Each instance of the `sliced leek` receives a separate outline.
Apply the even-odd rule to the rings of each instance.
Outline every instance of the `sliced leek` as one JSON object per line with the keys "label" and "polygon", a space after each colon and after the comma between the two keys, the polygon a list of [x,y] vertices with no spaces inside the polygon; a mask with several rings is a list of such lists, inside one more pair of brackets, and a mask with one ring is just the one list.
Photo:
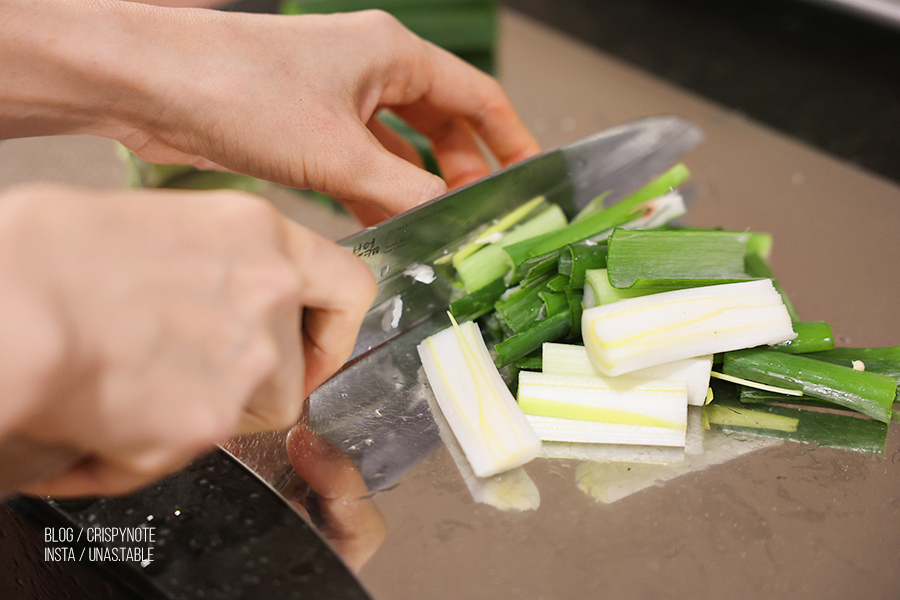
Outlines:
{"label": "sliced leek", "polygon": [[686,431],[659,427],[590,421],[535,415],[527,415],[528,421],[540,439],[546,442],[567,442],[597,444],[610,444],[685,447]]}
{"label": "sliced leek", "polygon": [[427,378],[442,412],[477,477],[489,477],[526,463],[539,454],[541,442],[529,424],[493,363],[478,327],[471,321],[459,325],[454,322],[452,326],[426,339],[419,345],[418,350]]}
{"label": "sliced leek", "polygon": [[780,296],[769,279],[671,291],[625,300],[585,310],[582,317],[582,335],[593,364],[606,375],[618,375],[655,365],[682,359],[786,341],[795,337],[790,318]]}
{"label": "sliced leek", "polygon": [[[557,441],[649,445],[684,446],[687,426],[687,387],[684,382],[635,380],[630,378],[606,378],[556,375],[524,371],[519,374],[518,403],[544,441]],[[537,419],[533,417],[545,417],[552,420]]]}
{"label": "sliced leek", "polygon": [[[712,354],[707,356],[692,358],[657,365],[629,373],[628,377],[632,379],[679,381],[686,383],[688,391],[688,405],[703,406],[706,402],[713,361]],[[549,374],[606,378],[610,377],[596,369],[590,359],[586,348],[582,345],[547,342],[542,347],[542,371]]]}

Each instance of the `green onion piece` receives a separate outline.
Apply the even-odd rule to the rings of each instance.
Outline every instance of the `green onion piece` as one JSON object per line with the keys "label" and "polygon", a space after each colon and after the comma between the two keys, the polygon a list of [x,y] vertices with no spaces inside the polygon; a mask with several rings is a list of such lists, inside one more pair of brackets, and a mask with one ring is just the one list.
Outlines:
{"label": "green onion piece", "polygon": [[712,285],[708,282],[663,282],[639,281],[629,288],[615,288],[609,281],[607,268],[588,270],[585,275],[585,291],[589,290],[592,303],[589,307],[608,304],[621,300],[654,294],[704,285]]}
{"label": "green onion piece", "polygon": [[723,373],[712,371],[711,377],[746,387],[754,389],[784,396],[803,396],[802,391],[778,387],[749,380]]}
{"label": "green onion piece", "polygon": [[495,363],[497,367],[501,368],[539,349],[544,342],[560,340],[570,332],[571,318],[567,312],[560,312],[545,319],[538,321],[528,328],[507,338],[494,347],[496,354]]}
{"label": "green onion piece", "polygon": [[548,283],[548,289],[538,294],[544,305],[546,316],[551,316],[561,312],[569,313],[570,308],[568,299],[565,292],[552,292],[549,287],[553,280]]}
{"label": "green onion piece", "polygon": [[518,359],[513,363],[516,368],[523,370],[527,370],[540,371],[543,363],[540,353],[532,354]]}
{"label": "green onion piece", "polygon": [[535,280],[521,287],[506,298],[499,301],[495,306],[495,314],[501,326],[508,335],[512,335],[530,327],[536,322],[548,316],[544,301],[541,297],[541,293],[548,290],[547,285],[549,281],[549,275]]}
{"label": "green onion piece", "polygon": [[458,326],[454,320],[452,326],[424,340],[417,348],[427,377],[441,411],[464,452],[477,477],[488,477],[524,464],[540,453],[540,442],[491,360],[478,326],[469,321]]}
{"label": "green onion piece", "polygon": [[[781,418],[795,419],[797,423],[796,430],[790,431],[720,422],[708,421],[719,429],[735,433],[748,434],[794,442],[815,444],[821,446],[853,451],[882,454],[885,450],[889,428],[887,424],[848,413],[825,412],[788,406],[754,406],[754,412]],[[745,409],[740,403],[731,400],[724,402],[718,402],[704,408],[704,417],[710,409],[721,411]],[[761,425],[767,424],[764,420]]]}
{"label": "green onion piece", "polygon": [[798,336],[792,340],[773,345],[773,349],[794,354],[823,351],[834,348],[834,340],[832,330],[829,324],[825,322],[793,321],[793,328]]}
{"label": "green onion piece", "polygon": [[543,196],[539,196],[515,209],[503,217],[479,234],[478,239],[471,241],[452,255],[452,263],[454,268],[458,268],[459,263],[490,243],[492,236],[504,233],[527,217],[546,201]]}
{"label": "green onion piece", "polygon": [[768,261],[770,257],[773,243],[773,238],[771,234],[762,232],[747,232],[751,235],[747,243],[747,256],[754,256],[764,261]]}
{"label": "green onion piece", "polygon": [[588,444],[609,444],[634,446],[685,447],[686,432],[674,429],[641,425],[633,425],[534,415],[525,415],[528,421],[534,431],[543,442],[558,442]]}
{"label": "green onion piece", "polygon": [[585,285],[586,273],[590,270],[605,268],[607,261],[607,242],[598,243],[590,242],[582,242],[568,245],[562,249],[559,255],[558,270],[560,274],[568,277],[568,285],[572,288],[580,288]]}
{"label": "green onion piece", "polygon": [[469,294],[452,302],[449,308],[450,312],[457,320],[462,321],[474,320],[483,315],[493,310],[496,303],[507,289],[505,283],[501,277],[493,282]]}
{"label": "green onion piece", "polygon": [[861,362],[864,371],[878,373],[892,377],[900,381],[900,346],[888,347],[857,348],[849,347],[841,347],[813,353],[806,355],[812,358],[853,368],[855,361]]}
{"label": "green onion piece", "polygon": [[770,280],[756,280],[671,291],[621,301],[588,309],[583,312],[582,331],[584,341],[592,361],[599,370],[612,376],[675,360],[780,342],[795,337],[786,309]]}
{"label": "green onion piece", "polygon": [[580,339],[580,331],[581,323],[584,307],[583,298],[583,294],[576,290],[568,289],[565,292],[568,304],[570,317],[570,328],[569,337],[576,337]]}
{"label": "green onion piece", "polygon": [[854,369],[798,355],[763,349],[750,349],[726,354],[722,369],[723,373],[766,384],[801,391],[806,395],[857,411],[881,422],[889,423],[891,409],[897,390],[897,380],[888,376]]}
{"label": "green onion piece", "polygon": [[558,272],[559,249],[548,252],[548,253],[526,259],[517,265],[508,278],[510,284],[531,280],[553,272]]}
{"label": "green onion piece", "polygon": [[508,245],[518,243],[561,228],[566,225],[566,218],[561,208],[555,204],[508,233],[497,242],[491,244],[464,258],[453,263],[467,292],[472,292],[506,274],[511,268],[503,248]]}
{"label": "green onion piece", "polygon": [[857,414],[856,412],[837,406],[832,403],[803,395],[788,394],[781,393],[773,391],[781,388],[774,388],[770,390],[754,387],[739,385],[739,401],[744,404],[786,405],[809,408],[826,408],[832,410],[843,410]]}
{"label": "green onion piece", "polygon": [[749,279],[744,267],[744,259],[750,234],[746,232],[655,230],[639,231],[616,229],[610,237],[607,264],[609,281],[615,288],[629,288],[639,281],[674,283],[739,281]]}
{"label": "green onion piece", "polygon": [[552,291],[561,293],[568,289],[569,277],[562,275],[558,275],[550,280],[548,283],[548,288]]}
{"label": "green onion piece", "polygon": [[[626,200],[641,203],[664,195],[685,182],[690,176],[690,172],[683,163],[678,163],[658,177],[626,198]],[[605,210],[604,201],[608,193],[606,193],[593,200],[580,211],[573,220],[573,222],[582,221],[593,215]]]}
{"label": "green onion piece", "polygon": [[682,165],[676,165],[653,182],[610,207],[587,216],[559,230],[505,247],[512,273],[517,273],[521,264],[528,259],[556,251],[569,244],[575,243],[611,230],[639,216],[642,204],[660,195],[659,186],[667,191],[673,186],[672,181],[682,181],[687,175],[687,169]]}

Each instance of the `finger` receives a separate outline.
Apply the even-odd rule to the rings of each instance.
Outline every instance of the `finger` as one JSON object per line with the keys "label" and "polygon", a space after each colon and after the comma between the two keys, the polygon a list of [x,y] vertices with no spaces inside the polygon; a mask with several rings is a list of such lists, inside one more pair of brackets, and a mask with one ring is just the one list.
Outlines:
{"label": "finger", "polygon": [[330,178],[323,182],[321,191],[338,198],[373,204],[390,216],[398,214],[446,192],[447,186],[443,179],[415,165],[385,148],[368,128],[359,122],[348,121],[342,129],[346,135],[339,146],[335,144],[324,153],[329,156],[331,172]]}
{"label": "finger", "polygon": [[305,396],[304,375],[305,369],[301,333],[300,305],[295,304],[280,309],[282,315],[274,319],[271,328],[279,354],[278,366],[273,376],[263,381],[251,394],[244,406],[237,425],[236,434],[243,434],[271,430],[282,430],[294,424],[299,417]]}
{"label": "finger", "polygon": [[21,435],[13,433],[6,436],[0,444],[0,462],[4,467],[0,472],[0,496],[11,491],[36,485],[66,473],[83,459],[83,452],[67,445],[51,445],[42,443]]}
{"label": "finger", "polygon": [[73,497],[119,495],[134,491],[170,473],[176,472],[185,467],[201,453],[197,452],[170,459],[165,465],[153,470],[136,469],[133,465],[95,457],[85,458],[65,473],[38,483],[25,489],[25,493],[44,496]]}
{"label": "finger", "polygon": [[369,227],[377,224],[391,216],[377,206],[364,202],[342,199],[337,199],[363,227]]}
{"label": "finger", "polygon": [[[417,150],[408,140],[374,116],[367,125],[370,131],[386,150],[397,156],[418,167],[423,169],[423,161]],[[339,199],[341,203],[359,223],[365,227],[369,227],[381,222],[391,215],[381,208],[371,203],[353,200]]]}
{"label": "finger", "polygon": [[424,103],[416,103],[406,107],[400,107],[395,110],[416,129],[428,138],[432,146],[433,153],[448,187],[454,189],[490,174],[493,170],[476,139],[473,129],[464,119],[447,115]]}
{"label": "finger", "polygon": [[350,356],[364,316],[374,298],[376,289],[374,278],[366,265],[349,251],[318,235],[289,222],[288,250],[301,278],[301,301],[304,307],[302,320],[303,342],[303,358],[305,365],[305,397],[335,372]]}
{"label": "finger", "polygon": [[420,168],[424,168],[424,164],[418,151],[412,143],[399,133],[376,117],[372,117],[367,125],[368,128],[386,150]]}
{"label": "finger", "polygon": [[503,167],[512,164],[539,152],[540,146],[522,122],[511,101],[496,79],[481,71],[443,49],[428,43],[433,83],[420,101],[433,107],[437,112],[466,119]]}

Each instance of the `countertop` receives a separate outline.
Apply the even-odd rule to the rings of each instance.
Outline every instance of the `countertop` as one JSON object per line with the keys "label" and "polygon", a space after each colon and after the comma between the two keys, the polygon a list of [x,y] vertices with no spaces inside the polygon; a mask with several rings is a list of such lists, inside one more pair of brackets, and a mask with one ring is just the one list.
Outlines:
{"label": "countertop", "polygon": [[[580,461],[537,460],[526,468],[541,492],[541,506],[535,511],[508,514],[473,502],[447,454],[439,451],[392,491],[376,497],[390,527],[387,541],[360,574],[376,598],[697,598],[896,598],[900,593],[900,578],[895,567],[900,557],[900,442],[895,422],[883,457],[787,443],[731,448],[741,456],[668,479],[670,472],[646,472],[647,487],[628,495],[628,483],[619,500],[604,504],[580,490],[575,480]],[[612,125],[653,114],[678,114],[702,127],[707,140],[684,158],[694,175],[696,193],[686,223],[770,232],[775,238],[771,265],[804,319],[829,321],[841,345],[865,346],[896,345],[900,339],[900,322],[893,313],[900,285],[891,273],[900,260],[895,228],[900,221],[900,188],[894,182],[716,104],[514,12],[503,12],[499,76],[526,122],[546,147],[563,143]]]}

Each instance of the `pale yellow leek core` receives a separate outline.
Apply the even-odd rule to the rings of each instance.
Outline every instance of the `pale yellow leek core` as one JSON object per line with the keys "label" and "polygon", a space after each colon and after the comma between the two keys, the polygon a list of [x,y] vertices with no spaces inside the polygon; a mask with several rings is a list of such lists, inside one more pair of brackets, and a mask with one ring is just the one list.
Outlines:
{"label": "pale yellow leek core", "polygon": [[450,327],[426,339],[418,348],[427,377],[439,407],[477,477],[487,477],[523,464],[540,453],[540,441],[531,428],[493,363],[477,326],[470,322],[458,324],[454,321]]}
{"label": "pale yellow leek core", "polygon": [[682,359],[786,341],[796,337],[788,312],[770,279],[750,281],[678,290],[623,300],[585,310],[582,319],[582,334],[592,362],[598,370],[608,375],[618,375],[651,366]]}

